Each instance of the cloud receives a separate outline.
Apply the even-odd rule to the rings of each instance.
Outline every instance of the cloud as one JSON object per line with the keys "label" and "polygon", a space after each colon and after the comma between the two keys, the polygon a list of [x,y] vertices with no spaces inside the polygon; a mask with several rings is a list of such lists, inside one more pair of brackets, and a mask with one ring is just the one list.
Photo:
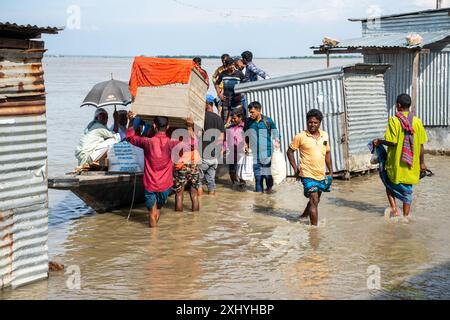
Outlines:
{"label": "cloud", "polygon": [[[86,0],[64,0],[56,2],[48,0],[42,0],[38,3],[30,0],[23,0],[27,5],[20,5],[13,1],[6,1],[0,13],[1,20],[42,25],[65,25],[70,16],[66,9],[75,3],[81,10],[81,28],[72,30],[67,29],[57,36],[49,39],[48,48],[53,52],[97,54],[122,54],[140,52],[151,54],[183,54],[187,52],[220,53],[227,50],[239,52],[244,49],[251,48],[261,56],[278,56],[310,54],[309,45],[318,44],[324,35],[340,39],[356,37],[360,35],[360,23],[348,22],[348,18],[368,17],[381,11],[382,15],[435,8],[435,0],[276,0],[243,1],[239,0],[215,1],[207,0],[154,0],[150,1],[138,0],[99,0],[94,2]],[[448,5],[450,0],[445,0],[443,6]]]}

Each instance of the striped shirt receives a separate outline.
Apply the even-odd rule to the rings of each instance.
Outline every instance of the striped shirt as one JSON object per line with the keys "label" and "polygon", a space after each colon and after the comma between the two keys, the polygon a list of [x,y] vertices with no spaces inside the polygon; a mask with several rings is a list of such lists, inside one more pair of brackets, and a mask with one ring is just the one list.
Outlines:
{"label": "striped shirt", "polygon": [[256,66],[253,62],[248,62],[246,66],[246,70],[244,80],[243,82],[248,82],[257,81],[259,76],[264,79],[266,79],[269,75],[261,69]]}

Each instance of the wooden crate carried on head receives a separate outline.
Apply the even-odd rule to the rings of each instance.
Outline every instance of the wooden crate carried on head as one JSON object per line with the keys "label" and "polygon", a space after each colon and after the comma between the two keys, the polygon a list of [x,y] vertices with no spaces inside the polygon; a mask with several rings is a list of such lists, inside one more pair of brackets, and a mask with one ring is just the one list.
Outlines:
{"label": "wooden crate carried on head", "polygon": [[173,128],[185,128],[185,118],[191,116],[196,126],[200,128],[204,127],[205,105],[205,98],[208,85],[205,78],[190,60],[138,57],[136,57],[133,66],[130,82],[130,90],[134,98],[131,110],[145,120],[153,122],[154,116],[164,116],[169,118],[169,125]]}

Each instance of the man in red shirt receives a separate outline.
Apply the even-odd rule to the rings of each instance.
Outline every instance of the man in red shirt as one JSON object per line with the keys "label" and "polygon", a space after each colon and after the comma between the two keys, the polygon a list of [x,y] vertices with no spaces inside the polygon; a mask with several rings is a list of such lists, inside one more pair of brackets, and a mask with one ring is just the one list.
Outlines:
{"label": "man in red shirt", "polygon": [[[166,202],[173,185],[173,173],[172,150],[181,142],[177,140],[173,140],[167,136],[166,132],[168,128],[168,119],[165,117],[156,117],[153,124],[156,134],[151,138],[137,136],[133,126],[135,116],[131,111],[127,114],[130,121],[126,136],[127,141],[134,145],[143,149],[145,158],[144,179],[145,197],[146,205],[149,211],[149,223],[150,227],[156,227],[160,214],[160,210]],[[193,120],[188,118],[186,124],[188,128],[193,128]]]}

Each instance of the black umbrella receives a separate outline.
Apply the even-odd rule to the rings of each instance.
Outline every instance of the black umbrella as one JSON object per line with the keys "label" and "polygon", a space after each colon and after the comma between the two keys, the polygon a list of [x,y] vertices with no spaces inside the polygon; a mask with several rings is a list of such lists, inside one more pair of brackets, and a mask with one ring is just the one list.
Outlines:
{"label": "black umbrella", "polygon": [[125,106],[131,103],[131,96],[128,83],[112,79],[111,80],[98,83],[93,87],[87,95],[80,107],[87,105],[91,105],[99,108],[110,105],[121,105]]}

